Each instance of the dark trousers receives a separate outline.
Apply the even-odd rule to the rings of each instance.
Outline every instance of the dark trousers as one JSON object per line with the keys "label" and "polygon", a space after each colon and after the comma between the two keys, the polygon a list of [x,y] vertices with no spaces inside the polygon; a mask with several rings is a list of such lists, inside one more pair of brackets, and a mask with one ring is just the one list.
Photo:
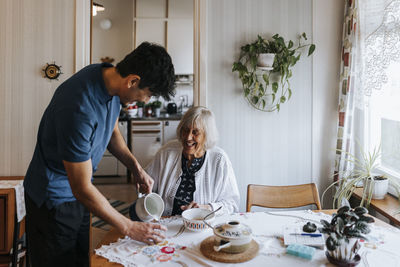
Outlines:
{"label": "dark trousers", "polygon": [[49,210],[44,203],[40,208],[25,193],[26,213],[26,230],[28,245],[28,256],[32,267],[60,267],[64,266],[69,267],[76,266],[89,267],[89,231],[90,215],[86,208],[78,201],[67,202],[57,206]]}

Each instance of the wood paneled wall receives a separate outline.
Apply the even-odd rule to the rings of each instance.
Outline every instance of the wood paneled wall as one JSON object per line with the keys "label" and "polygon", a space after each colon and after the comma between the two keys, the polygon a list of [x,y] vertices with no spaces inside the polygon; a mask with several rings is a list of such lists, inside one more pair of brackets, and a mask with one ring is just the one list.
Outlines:
{"label": "wood paneled wall", "polygon": [[[0,5],[0,175],[24,175],[34,150],[39,122],[44,110],[58,85],[72,74],[74,70],[75,42],[75,1],[67,0],[1,0]],[[62,74],[59,80],[49,80],[43,78],[42,68],[53,61],[62,66]]]}

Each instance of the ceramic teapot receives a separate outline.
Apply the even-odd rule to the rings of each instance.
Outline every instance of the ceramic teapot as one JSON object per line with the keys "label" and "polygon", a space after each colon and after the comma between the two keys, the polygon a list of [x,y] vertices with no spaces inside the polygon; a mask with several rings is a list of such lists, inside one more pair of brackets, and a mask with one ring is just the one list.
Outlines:
{"label": "ceramic teapot", "polygon": [[148,222],[154,219],[154,220],[159,221],[164,210],[164,202],[162,198],[156,193],[151,193],[146,195],[139,193],[136,202],[135,208],[136,214],[140,220],[144,222]]}
{"label": "ceramic teapot", "polygon": [[228,253],[242,253],[248,249],[252,240],[252,232],[250,227],[237,221],[229,221],[229,222],[216,225],[213,229],[215,237],[214,246],[214,251],[222,251]]}

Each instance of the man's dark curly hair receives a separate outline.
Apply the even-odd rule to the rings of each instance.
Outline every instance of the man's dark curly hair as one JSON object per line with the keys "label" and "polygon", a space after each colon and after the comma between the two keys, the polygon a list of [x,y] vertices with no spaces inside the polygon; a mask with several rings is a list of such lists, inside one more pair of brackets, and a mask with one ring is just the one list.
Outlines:
{"label": "man's dark curly hair", "polygon": [[165,49],[160,45],[147,42],[143,42],[134,50],[115,66],[118,72],[123,78],[133,73],[141,77],[139,86],[140,90],[148,86],[153,96],[161,96],[166,100],[170,100],[171,96],[174,96],[175,92],[175,76],[174,67],[170,56]]}

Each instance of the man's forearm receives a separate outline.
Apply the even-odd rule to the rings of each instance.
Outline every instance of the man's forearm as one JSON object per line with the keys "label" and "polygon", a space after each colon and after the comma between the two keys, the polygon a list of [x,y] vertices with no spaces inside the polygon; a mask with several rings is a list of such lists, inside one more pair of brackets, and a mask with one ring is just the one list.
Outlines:
{"label": "man's forearm", "polygon": [[122,233],[126,232],[129,225],[129,220],[112,207],[106,199],[95,187],[91,182],[92,172],[92,168],[91,159],[84,162],[71,162],[63,161],[68,177],[71,188],[74,195],[77,200],[87,207],[89,211],[95,214],[112,225],[119,229]]}
{"label": "man's forearm", "polygon": [[115,227],[124,234],[126,233],[128,227],[127,222],[129,219],[122,215],[117,210],[113,208],[104,196],[91,184],[82,188],[75,190],[74,194],[78,201],[80,201],[83,205],[87,207],[88,210],[94,214],[110,224]]}

